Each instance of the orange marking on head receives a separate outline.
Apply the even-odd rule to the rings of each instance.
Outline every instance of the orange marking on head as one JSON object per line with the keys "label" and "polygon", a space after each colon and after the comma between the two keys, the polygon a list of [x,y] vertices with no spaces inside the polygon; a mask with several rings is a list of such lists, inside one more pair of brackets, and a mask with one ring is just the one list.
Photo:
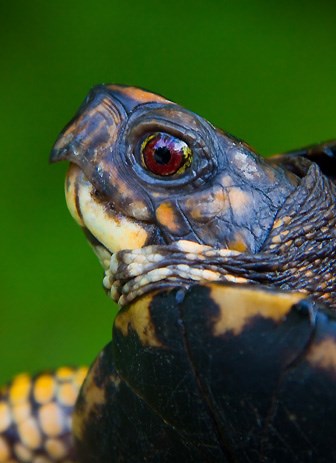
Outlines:
{"label": "orange marking on head", "polygon": [[231,206],[234,214],[238,214],[241,215],[245,213],[249,210],[247,209],[249,208],[252,201],[252,197],[251,196],[248,192],[244,191],[237,187],[232,187],[228,192],[228,194]]}
{"label": "orange marking on head", "polygon": [[245,241],[243,236],[239,233],[238,232],[235,236],[234,240],[229,243],[228,248],[234,250],[236,250],[240,252],[245,252],[247,249],[247,245]]}
{"label": "orange marking on head", "polygon": [[26,400],[30,391],[32,383],[31,377],[27,374],[21,374],[14,378],[14,379],[9,389],[9,398],[12,403],[15,403],[20,402]]}
{"label": "orange marking on head", "polygon": [[179,231],[180,227],[178,222],[178,218],[176,217],[176,213],[171,203],[167,202],[163,203],[161,203],[159,207],[156,209],[156,217],[159,223],[164,226],[170,231],[173,233],[177,233]]}
{"label": "orange marking on head", "polygon": [[215,186],[210,191],[197,193],[196,195],[192,195],[186,200],[185,205],[188,214],[192,219],[202,223],[206,223],[214,217],[222,215],[225,210],[230,206],[227,200],[227,194],[221,187]]}
{"label": "orange marking on head", "polygon": [[43,404],[50,401],[54,395],[55,385],[55,381],[52,375],[48,374],[44,374],[37,378],[34,387],[34,398],[38,403]]}
{"label": "orange marking on head", "polygon": [[119,92],[135,100],[140,104],[141,103],[155,102],[162,103],[170,103],[170,101],[161,96],[139,88],[135,87],[123,87],[116,85],[110,85],[106,87],[112,91],[114,90]]}
{"label": "orange marking on head", "polygon": [[63,431],[65,424],[64,420],[64,416],[60,406],[53,402],[47,404],[42,406],[39,410],[39,418],[41,427],[43,431],[46,435],[50,437],[54,437],[60,435]]}
{"label": "orange marking on head", "polygon": [[39,447],[42,441],[42,437],[37,425],[36,421],[32,418],[28,418],[28,419],[24,421],[18,425],[18,430],[20,438],[24,445],[25,445],[31,449],[35,449]]}

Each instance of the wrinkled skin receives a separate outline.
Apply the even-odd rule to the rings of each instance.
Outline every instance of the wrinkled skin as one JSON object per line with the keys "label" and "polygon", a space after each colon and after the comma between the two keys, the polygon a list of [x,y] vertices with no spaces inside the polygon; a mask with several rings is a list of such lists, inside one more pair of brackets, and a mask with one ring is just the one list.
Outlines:
{"label": "wrinkled skin", "polygon": [[[329,143],[265,161],[244,143],[215,128],[202,118],[159,96],[136,88],[110,85],[95,88],[57,141],[52,154],[52,161],[68,160],[71,164],[66,183],[67,203],[72,214],[87,235],[105,269],[104,285],[112,297],[124,306],[115,320],[113,338],[94,363],[78,401],[74,418],[74,433],[80,462],[167,462],[171,460],[197,462],[275,462],[332,461],[336,459],[332,435],[336,425],[334,391],[336,376],[336,343],[335,318],[330,310],[335,308],[335,225],[334,144]],[[154,174],[146,164],[143,151],[147,138],[159,132],[167,133],[187,143],[193,157],[185,169],[168,176]],[[328,177],[326,170],[326,158],[332,167]]]}

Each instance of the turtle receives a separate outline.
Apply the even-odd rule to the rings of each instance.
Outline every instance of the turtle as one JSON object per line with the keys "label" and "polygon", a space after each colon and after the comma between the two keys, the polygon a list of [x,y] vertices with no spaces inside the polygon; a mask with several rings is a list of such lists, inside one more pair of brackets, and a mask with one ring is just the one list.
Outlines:
{"label": "turtle", "polygon": [[51,162],[70,161],[65,183],[66,201],[71,214],[82,229],[104,269],[103,285],[107,294],[121,307],[114,321],[112,339],[94,361],[85,379],[73,410],[72,423],[74,450],[69,443],[69,453],[51,461],[74,460],[82,463],[139,462],[319,462],[336,461],[333,432],[336,428],[336,319],[335,276],[336,252],[335,203],[336,141],[330,141],[268,158],[261,157],[245,142],[215,127],[203,118],[161,96],[136,87],[110,84],[95,86],[57,140],[51,154]]}

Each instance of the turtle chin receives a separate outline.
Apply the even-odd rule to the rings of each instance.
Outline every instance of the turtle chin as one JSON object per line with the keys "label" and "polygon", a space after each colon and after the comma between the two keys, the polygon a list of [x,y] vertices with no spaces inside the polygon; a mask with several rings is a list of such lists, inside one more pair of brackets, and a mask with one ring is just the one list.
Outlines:
{"label": "turtle chin", "polygon": [[143,224],[123,215],[116,210],[111,202],[101,197],[93,185],[78,166],[71,163],[66,176],[65,185],[65,195],[68,208],[72,216],[82,228],[102,265],[105,270],[108,268],[110,261],[112,255],[121,250],[142,248],[150,239],[150,234],[147,224]]}

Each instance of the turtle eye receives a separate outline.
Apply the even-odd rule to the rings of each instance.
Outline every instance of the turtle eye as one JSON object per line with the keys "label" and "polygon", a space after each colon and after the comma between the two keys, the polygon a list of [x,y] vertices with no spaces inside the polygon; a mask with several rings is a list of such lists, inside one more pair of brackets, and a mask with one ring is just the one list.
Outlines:
{"label": "turtle eye", "polygon": [[192,152],[189,146],[184,141],[164,132],[157,132],[147,137],[141,145],[141,156],[144,167],[154,174],[161,176],[169,176],[178,173],[183,173],[186,168],[190,166],[192,159]]}

